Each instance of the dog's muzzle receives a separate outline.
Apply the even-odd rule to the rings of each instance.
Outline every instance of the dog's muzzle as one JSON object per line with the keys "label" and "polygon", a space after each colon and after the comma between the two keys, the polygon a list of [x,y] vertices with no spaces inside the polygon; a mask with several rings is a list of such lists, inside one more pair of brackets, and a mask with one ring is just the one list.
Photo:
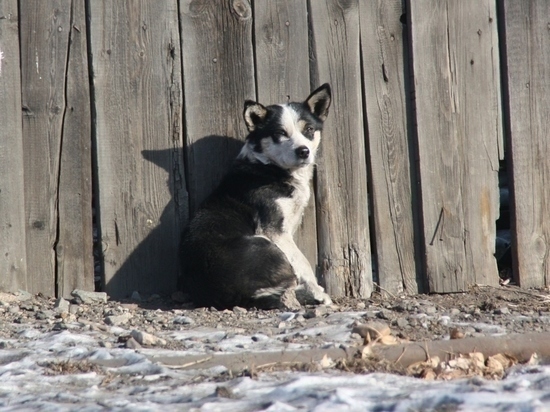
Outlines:
{"label": "dog's muzzle", "polygon": [[304,146],[301,146],[297,148],[296,147],[295,152],[298,158],[302,159],[306,159],[309,157],[310,153],[310,151],[308,147]]}

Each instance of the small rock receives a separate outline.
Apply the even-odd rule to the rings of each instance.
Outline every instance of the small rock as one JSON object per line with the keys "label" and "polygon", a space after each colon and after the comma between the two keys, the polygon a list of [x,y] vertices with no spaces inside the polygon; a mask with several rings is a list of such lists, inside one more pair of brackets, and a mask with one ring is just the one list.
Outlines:
{"label": "small rock", "polygon": [[26,291],[22,290],[18,290],[18,291],[15,295],[15,296],[19,302],[20,300],[20,302],[32,299],[32,294]]}
{"label": "small rock", "polygon": [[66,300],[64,298],[60,297],[61,298],[57,298],[55,302],[54,307],[57,313],[64,313],[69,312],[70,303]]}
{"label": "small rock", "polygon": [[429,306],[427,307],[426,307],[424,311],[425,311],[426,314],[434,314],[438,311],[437,310],[435,306]]}
{"label": "small rock", "polygon": [[280,314],[279,313],[279,318],[283,321],[289,321],[295,318],[296,314],[292,312],[284,312]]}
{"label": "small rock", "polygon": [[142,299],[138,291],[133,291],[131,295],[130,299],[136,301],[141,302]]}
{"label": "small rock", "polygon": [[307,311],[304,315],[305,318],[308,319],[319,317],[321,317],[327,314],[328,310],[326,306],[319,306],[314,308]]}
{"label": "small rock", "polygon": [[123,309],[132,310],[136,310],[138,309],[138,305],[135,303],[123,303],[120,305]]}
{"label": "small rock", "polygon": [[503,307],[494,310],[494,314],[501,315],[510,314],[510,311],[508,307]]}
{"label": "small rock", "polygon": [[194,325],[195,323],[195,322],[192,318],[185,316],[177,316],[173,319],[173,323],[175,324],[190,325]]}
{"label": "small rock", "polygon": [[151,334],[142,331],[132,330],[131,335],[140,345],[151,346],[155,346],[160,345],[162,346],[166,344],[166,341]]}
{"label": "small rock", "polygon": [[233,312],[236,314],[246,314],[248,312],[247,309],[238,306],[234,306],[236,307],[233,307]]}
{"label": "small rock", "polygon": [[296,297],[296,293],[294,288],[289,288],[281,295],[280,300],[280,309],[289,311],[301,309],[301,305]]}
{"label": "small rock", "polygon": [[450,339],[460,339],[464,338],[465,335],[464,334],[461,330],[457,328],[453,328],[450,332]]}
{"label": "small rock", "polygon": [[40,311],[36,313],[35,317],[39,320],[44,320],[49,319],[54,317],[54,312],[49,310],[43,310],[45,311]]}
{"label": "small rock", "polygon": [[108,348],[112,348],[112,346],[113,346],[111,342],[107,341],[99,341],[99,346],[101,347]]}
{"label": "small rock", "polygon": [[66,330],[67,329],[67,325],[63,322],[58,322],[54,324],[52,329],[53,331],[57,331]]}
{"label": "small rock", "polygon": [[69,309],[69,313],[71,314],[75,314],[75,315],[79,312],[80,306],[75,304],[70,304]]}
{"label": "small rock", "polygon": [[452,309],[451,309],[450,313],[452,316],[456,316],[460,314],[461,313],[460,309],[454,308]]}
{"label": "small rock", "polygon": [[132,337],[130,337],[125,343],[125,347],[129,349],[140,349],[142,346]]}
{"label": "small rock", "polygon": [[9,307],[8,312],[12,314],[15,314],[20,312],[20,307],[17,305],[13,305]]}
{"label": "small rock", "polygon": [[361,310],[366,308],[366,304],[363,302],[358,302],[356,305],[356,309]]}
{"label": "small rock", "polygon": [[389,311],[385,310],[380,310],[376,315],[377,318],[387,320],[391,319],[391,314]]}
{"label": "small rock", "polygon": [[125,314],[108,316],[104,319],[105,323],[109,325],[116,326],[127,323],[132,317],[133,316],[129,313],[123,313]]}
{"label": "small rock", "polygon": [[397,327],[403,328],[410,325],[407,319],[403,317],[401,317],[396,320]]}
{"label": "small rock", "polygon": [[93,292],[76,289],[72,291],[71,295],[76,299],[78,303],[90,304],[97,303],[107,303],[107,294],[104,292]]}

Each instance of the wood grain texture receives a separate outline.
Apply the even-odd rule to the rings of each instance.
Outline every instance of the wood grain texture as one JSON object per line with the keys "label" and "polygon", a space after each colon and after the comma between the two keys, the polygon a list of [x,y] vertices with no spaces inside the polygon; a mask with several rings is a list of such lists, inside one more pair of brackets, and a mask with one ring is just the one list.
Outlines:
{"label": "wood grain texture", "polygon": [[242,142],[247,134],[242,114],[245,99],[256,100],[252,40],[253,18],[249,0],[180,0],[180,16],[181,20],[185,102],[186,142],[186,155],[188,183],[190,198],[190,211],[192,216],[206,196],[212,192],[226,172],[242,146]]}
{"label": "wood grain texture", "polygon": [[333,98],[330,113],[324,127],[322,151],[317,170],[317,211],[320,273],[329,294],[334,297],[346,296],[369,297],[372,291],[371,257],[368,220],[367,174],[361,92],[359,13],[357,0],[316,0],[309,2],[312,30],[310,34],[311,48],[311,75],[313,84],[330,83],[333,90]]}
{"label": "wood grain texture", "polygon": [[515,268],[515,276],[522,287],[540,287],[550,284],[550,193],[548,189],[550,178],[550,130],[550,41],[549,30],[550,2],[539,0],[526,2],[517,0],[505,0],[503,4],[505,35],[504,42],[507,69],[505,80],[508,93],[509,158],[512,166],[512,182],[513,204],[512,233]]}
{"label": "wood grain texture", "polygon": [[124,2],[105,1],[90,1],[91,42],[95,103],[100,226],[104,257],[105,290],[113,297],[124,297],[135,291],[143,294],[171,292],[175,290],[179,273],[177,250],[181,228],[186,223],[188,210],[182,150],[182,95],[180,45],[176,1],[159,1],[135,0]]}
{"label": "wood grain texture", "polygon": [[421,180],[425,259],[425,271],[431,292],[453,292],[467,290],[470,285],[476,283],[498,285],[498,274],[494,257],[495,241],[495,222],[498,216],[498,188],[499,146],[502,141],[500,98],[500,78],[495,3],[488,0],[443,1],[432,0],[419,2],[410,0],[407,4],[411,33],[420,176]]}
{"label": "wood grain texture", "polygon": [[92,214],[91,116],[87,50],[85,5],[83,0],[72,0],[70,7],[71,16],[68,31],[68,52],[66,64],[65,104],[62,128],[61,159],[59,174],[59,192],[58,209],[59,216],[57,241],[55,245],[56,263],[56,280],[57,286],[56,295],[69,298],[73,289],[94,290]]}
{"label": "wood grain texture", "polygon": [[1,0],[0,5],[0,36],[0,112],[2,117],[0,131],[0,286],[0,290],[7,291],[14,291],[27,288],[27,278],[25,233],[23,151],[22,117],[21,108],[21,86],[20,69],[18,9],[16,0]]}
{"label": "wood grain texture", "polygon": [[[257,89],[258,100],[264,104],[285,103],[289,100],[294,101],[301,101],[309,95],[310,89],[308,47],[308,33],[307,4],[306,0],[286,0],[274,2],[267,0],[254,0],[254,23]],[[312,189],[312,196],[304,214],[303,220],[294,237],[298,246],[310,262],[314,269],[317,265],[317,238],[314,193]]]}
{"label": "wood grain texture", "polygon": [[406,88],[404,52],[406,29],[400,21],[403,11],[402,0],[379,0],[375,1],[360,2],[362,61],[368,131],[369,156],[371,175],[371,184],[372,210],[376,247],[378,277],[381,290],[395,295],[404,292],[412,294],[420,292],[423,286],[417,282],[415,258],[415,243],[413,213],[413,201],[411,173],[411,164],[414,160],[411,156],[407,119],[407,101]]}
{"label": "wood grain texture", "polygon": [[50,296],[55,295],[56,265],[55,245],[56,247],[59,213],[60,169],[64,114],[66,107],[66,80],[71,18],[71,0],[58,0],[49,2],[20,2],[20,20],[23,126],[25,181],[25,208],[28,281],[26,289],[31,293],[40,292]]}

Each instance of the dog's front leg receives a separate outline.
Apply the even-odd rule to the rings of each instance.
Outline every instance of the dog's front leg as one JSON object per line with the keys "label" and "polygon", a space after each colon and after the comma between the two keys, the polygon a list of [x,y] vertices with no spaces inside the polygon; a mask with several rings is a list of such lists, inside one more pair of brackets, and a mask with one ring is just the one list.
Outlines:
{"label": "dog's front leg", "polygon": [[310,296],[313,300],[327,305],[332,303],[332,301],[328,294],[325,293],[323,288],[318,283],[313,270],[309,262],[297,246],[290,234],[282,234],[273,239],[273,241],[283,252],[289,261],[300,283],[304,285],[302,289],[306,296]]}

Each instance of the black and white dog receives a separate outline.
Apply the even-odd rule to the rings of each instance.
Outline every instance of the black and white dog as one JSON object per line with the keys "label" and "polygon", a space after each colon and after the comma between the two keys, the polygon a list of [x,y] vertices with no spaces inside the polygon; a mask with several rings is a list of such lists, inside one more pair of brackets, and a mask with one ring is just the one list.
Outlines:
{"label": "black and white dog", "polygon": [[181,245],[183,285],[196,305],[229,308],[235,306],[266,308],[278,307],[281,296],[287,289],[297,287],[310,299],[317,303],[330,304],[331,299],[318,284],[312,267],[293,240],[293,235],[301,221],[304,209],[310,199],[310,186],[317,148],[320,142],[323,123],[327,116],[331,100],[331,89],[327,83],[312,92],[305,102],[266,106],[247,100],[244,106],[244,119],[249,132],[244,145],[232,167],[219,186],[203,203],[183,234]]}

